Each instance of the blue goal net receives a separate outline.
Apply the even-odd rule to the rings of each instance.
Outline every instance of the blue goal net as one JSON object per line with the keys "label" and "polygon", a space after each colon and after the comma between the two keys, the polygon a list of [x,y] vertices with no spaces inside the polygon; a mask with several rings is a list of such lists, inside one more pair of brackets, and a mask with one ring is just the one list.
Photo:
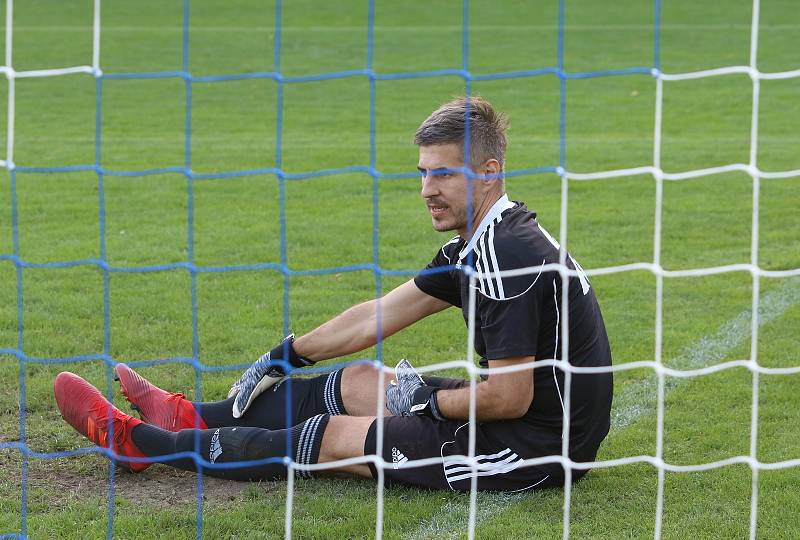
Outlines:
{"label": "blue goal net", "polygon": [[[100,0],[93,2],[89,54],[84,65],[16,70],[15,58],[21,48],[15,41],[15,1],[5,1],[5,62],[1,68],[7,83],[6,148],[0,167],[8,171],[9,249],[0,253],[0,262],[14,269],[2,275],[15,300],[16,344],[0,348],[0,362],[15,361],[18,374],[19,436],[0,439],[0,451],[20,454],[19,527],[0,532],[0,538],[28,538],[30,510],[29,470],[32,460],[51,460],[91,453],[114,454],[94,446],[65,451],[40,451],[30,447],[27,429],[30,421],[28,396],[32,366],[86,363],[104,364],[106,379],[104,391],[110,399],[115,395],[114,368],[120,360],[112,351],[114,298],[111,283],[115,275],[149,275],[169,271],[186,272],[191,355],[148,358],[128,363],[133,367],[173,364],[192,367],[195,377],[195,396],[202,396],[204,373],[228,372],[232,381],[250,362],[220,364],[208,363],[201,353],[198,278],[205,275],[242,272],[279,273],[283,335],[292,331],[292,280],[312,276],[334,276],[351,272],[370,272],[374,277],[374,295],[379,297],[393,278],[415,275],[416,269],[400,269],[383,264],[382,241],[384,212],[381,189],[386,183],[414,182],[419,172],[384,172],[380,166],[378,85],[411,80],[461,78],[463,95],[476,95],[475,85],[497,81],[522,85],[533,79],[550,78],[557,81],[557,148],[550,163],[529,162],[504,174],[510,179],[546,174],[558,179],[559,245],[566,246],[570,219],[568,193],[574,183],[646,176],[654,184],[652,258],[614,266],[587,268],[589,277],[626,272],[647,272],[655,278],[654,358],[615,365],[612,371],[646,369],[655,375],[655,384],[636,388],[650,390],[656,403],[656,451],[651,454],[585,464],[574,463],[568,456],[569,422],[565,422],[566,437],[563,454],[530,461],[533,465],[546,462],[563,463],[566,471],[646,463],[658,469],[657,497],[653,504],[654,536],[662,536],[665,473],[707,470],[740,463],[753,469],[748,535],[755,539],[758,521],[758,476],[760,470],[798,467],[798,459],[764,463],[757,458],[759,375],[800,373],[800,367],[767,367],[759,363],[757,345],[760,325],[779,316],[789,306],[766,300],[760,285],[764,278],[797,279],[800,269],[767,270],[759,260],[759,194],[765,181],[800,177],[800,169],[764,171],[759,166],[759,103],[762,82],[800,78],[800,69],[766,72],[758,69],[760,1],[753,0],[748,63],[684,72],[661,71],[661,0],[649,4],[651,39],[640,47],[650,50],[650,64],[586,71],[569,71],[565,63],[567,2],[558,0],[553,11],[556,41],[550,63],[492,72],[471,70],[471,3],[467,0],[453,4],[459,18],[460,63],[449,68],[414,71],[376,70],[376,1],[370,0],[357,5],[366,15],[366,23],[350,30],[364,42],[365,56],[356,68],[295,75],[281,68],[286,54],[302,55],[302,45],[283,29],[285,2],[275,0],[273,26],[262,35],[271,41],[273,69],[202,75],[192,73],[190,58],[192,33],[190,0],[183,0],[179,71],[106,71],[100,55],[105,38]],[[662,262],[662,221],[665,184],[727,173],[744,174],[752,181],[752,215],[741,217],[749,221],[752,243],[748,262],[669,271]],[[746,368],[752,377],[753,395],[749,452],[722,460],[694,465],[672,465],[663,456],[665,395],[672,381],[734,368]],[[753,342],[748,359],[706,365],[689,357],[684,363],[665,366],[662,356],[664,279],[713,276],[742,271],[752,278],[751,316],[739,330]],[[746,78],[752,95],[748,160],[669,172],[662,165],[666,86],[674,82],[721,78],[732,74]],[[635,167],[582,171],[571,168],[567,160],[569,87],[572,81],[646,76],[652,97],[652,159]],[[371,259],[340,266],[336,260],[315,268],[296,268],[289,261],[290,184],[324,177],[338,178],[353,174],[371,178]],[[197,263],[197,185],[266,175],[276,179],[278,259],[227,265]],[[198,88],[266,79],[274,83],[274,133],[270,134],[271,165],[240,170],[197,171],[193,140],[198,115],[193,110]],[[323,151],[316,161],[321,167],[299,172],[285,165],[286,148],[302,153],[302,140],[287,141],[286,93],[299,86],[354,78],[368,83],[368,162],[327,167]],[[162,79],[183,85],[183,160],[162,167],[132,169],[108,166],[103,158],[105,125],[118,118],[107,111],[108,87]],[[182,260],[151,264],[117,264],[109,255],[111,211],[106,200],[109,180],[142,179],[179,174],[185,183],[184,215],[180,219],[185,235],[185,255]],[[17,137],[17,127],[24,119],[17,108],[22,80],[54,81],[67,76],[90,79],[95,87],[93,161],[62,166],[41,166],[27,151],[25,160],[16,160],[30,139]],[[19,186],[33,178],[72,173],[95,174],[98,248],[94,257],[42,261],[27,256],[22,221],[36,219],[20,211]],[[100,272],[102,287],[102,349],[89,354],[51,357],[32,354],[28,345],[30,332],[27,320],[35,309],[27,291],[38,270],[65,270],[88,267]],[[201,451],[188,454],[198,465],[196,500],[196,537],[204,533],[204,479],[201,468],[215,467]],[[384,526],[384,468],[393,466],[376,456],[366,456],[360,461],[374,463],[379,471],[374,535],[381,538]],[[108,462],[107,537],[114,536],[117,476],[113,462]],[[473,485],[464,532],[473,539],[478,518],[477,496]],[[474,382],[481,373],[472,362],[473,351],[468,344],[466,357],[446,364],[466,370]],[[285,535],[291,537],[294,481],[290,473],[286,503]],[[564,488],[563,538],[570,537],[571,485]],[[384,356],[380,342],[374,357],[360,360],[383,370]],[[566,359],[549,362],[569,375],[575,371]],[[780,290],[783,300],[796,289],[787,287]],[[274,458],[297,470],[290,458]],[[40,113],[26,108],[27,116]],[[348,207],[345,197],[337,204]]]}

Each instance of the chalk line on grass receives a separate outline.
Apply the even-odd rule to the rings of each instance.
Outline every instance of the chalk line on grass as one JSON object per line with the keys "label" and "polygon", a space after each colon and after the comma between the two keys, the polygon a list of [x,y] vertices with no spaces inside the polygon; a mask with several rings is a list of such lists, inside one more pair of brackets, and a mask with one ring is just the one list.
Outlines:
{"label": "chalk line on grass", "polygon": [[[703,337],[691,346],[686,348],[682,354],[668,362],[669,367],[680,370],[689,370],[703,368],[723,361],[728,352],[750,338],[752,309],[746,309],[728,322],[721,326],[715,334]],[[615,395],[611,421],[613,430],[626,427],[639,418],[655,412],[657,387],[657,378],[647,377],[624,387],[622,391]],[[793,278],[786,280],[778,287],[764,295],[759,304],[759,326],[769,323],[781,316],[791,307],[800,302],[800,280]],[[665,390],[668,391],[690,379],[671,377],[665,377]]]}
{"label": "chalk line on grass", "polygon": [[[403,537],[407,539],[453,539],[466,534],[466,527],[469,515],[469,505],[468,501],[459,500],[450,500],[443,506],[427,521],[420,524],[415,530]],[[523,499],[524,495],[520,493],[512,494],[497,492],[478,493],[478,502],[476,512],[476,525],[485,521],[505,510],[512,504]]]}
{"label": "chalk line on grass", "polygon": [[[705,367],[722,361],[726,354],[750,337],[752,309],[748,308],[720,327],[713,335],[705,336],[684,350],[682,354],[669,361],[668,365],[674,369],[687,370]],[[655,413],[657,382],[656,377],[648,377],[627,385],[615,394],[611,422],[613,431],[625,428],[640,418]],[[469,498],[459,499],[448,502],[427,521],[406,535],[405,539],[424,539],[437,540],[458,538],[465,535],[469,511]],[[780,317],[789,309],[800,302],[800,278],[789,278],[763,296],[759,304],[759,327],[769,323]],[[521,500],[526,495],[488,492],[478,492],[477,497],[476,526],[501,513],[513,504]],[[690,379],[665,377],[665,391],[669,391]]]}

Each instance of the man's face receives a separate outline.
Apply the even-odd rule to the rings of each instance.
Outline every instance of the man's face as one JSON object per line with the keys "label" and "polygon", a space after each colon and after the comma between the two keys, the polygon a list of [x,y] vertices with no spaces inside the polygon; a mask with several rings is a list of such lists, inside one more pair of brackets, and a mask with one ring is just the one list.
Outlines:
{"label": "man's face", "polygon": [[[431,216],[434,229],[440,232],[455,230],[464,237],[467,226],[467,204],[468,182],[465,174],[451,170],[464,167],[464,158],[462,148],[457,144],[438,145],[420,146],[418,169],[421,175],[422,187],[421,195],[425,201],[429,212]],[[475,191],[479,190],[480,182],[473,182],[473,202],[475,198]],[[475,213],[475,204],[473,203],[471,212]]]}

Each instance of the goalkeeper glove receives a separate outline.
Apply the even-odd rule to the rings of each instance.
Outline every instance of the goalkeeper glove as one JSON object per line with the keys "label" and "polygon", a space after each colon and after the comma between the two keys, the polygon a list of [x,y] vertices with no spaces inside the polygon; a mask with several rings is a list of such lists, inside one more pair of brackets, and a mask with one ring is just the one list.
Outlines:
{"label": "goalkeeper glove", "polygon": [[423,380],[407,360],[403,359],[395,368],[396,380],[392,380],[386,391],[386,404],[390,412],[397,416],[426,416],[438,420],[445,420],[438,407],[437,394],[438,388],[426,385]]}
{"label": "goalkeeper glove", "polygon": [[233,418],[240,418],[246,411],[256,397],[286,376],[283,366],[276,362],[281,361],[287,363],[293,368],[299,368],[312,365],[314,362],[298,354],[293,347],[294,334],[290,334],[277,346],[262,356],[248,368],[232,386],[228,394],[228,398],[236,396],[233,406]]}

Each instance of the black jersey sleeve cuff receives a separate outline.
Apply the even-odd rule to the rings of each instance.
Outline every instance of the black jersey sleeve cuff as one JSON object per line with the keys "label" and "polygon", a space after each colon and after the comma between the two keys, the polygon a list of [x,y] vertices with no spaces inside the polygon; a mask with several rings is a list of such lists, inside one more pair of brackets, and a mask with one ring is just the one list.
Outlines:
{"label": "black jersey sleeve cuff", "polygon": [[529,347],[519,347],[515,348],[492,349],[488,350],[484,356],[487,360],[500,360],[517,357],[528,356],[536,356],[536,351]]}
{"label": "black jersey sleeve cuff", "polygon": [[454,298],[450,291],[440,290],[431,280],[427,279],[425,275],[418,275],[414,277],[414,283],[423,293],[441,300],[455,306],[460,306],[460,298]]}

